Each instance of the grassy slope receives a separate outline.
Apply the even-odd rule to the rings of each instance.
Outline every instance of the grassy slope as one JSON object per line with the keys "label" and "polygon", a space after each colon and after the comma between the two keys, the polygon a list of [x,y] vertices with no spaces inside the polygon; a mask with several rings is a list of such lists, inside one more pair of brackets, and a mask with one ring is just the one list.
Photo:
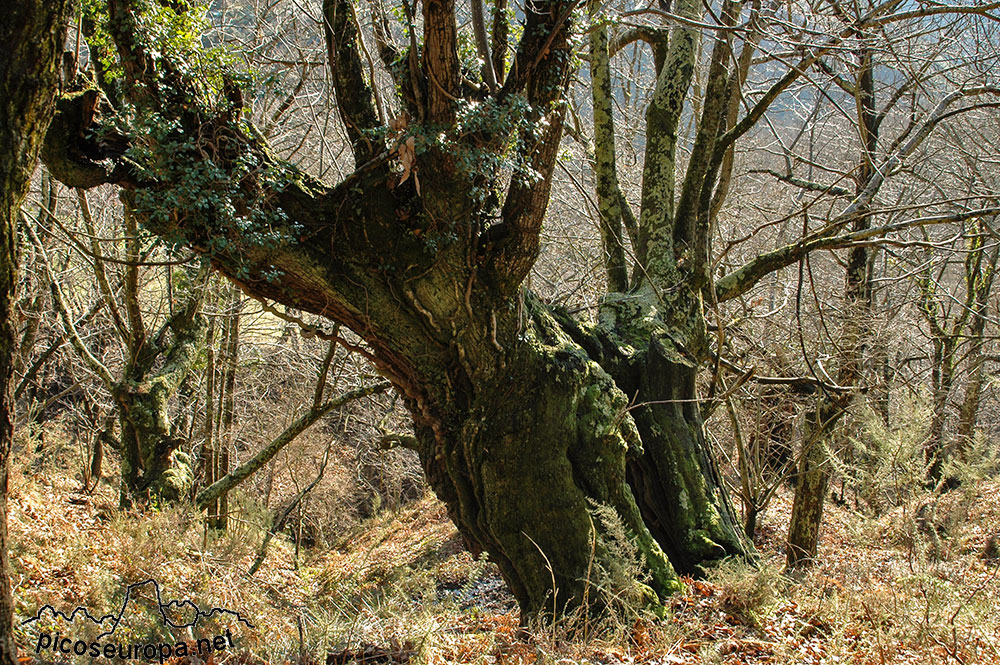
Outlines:
{"label": "grassy slope", "polygon": [[[69,471],[34,473],[24,467],[14,473],[11,522],[13,577],[17,610],[23,619],[47,602],[67,611],[81,604],[103,613],[119,604],[124,583],[156,576],[168,595],[239,609],[255,621],[255,628],[241,634],[239,662],[295,663],[301,648],[308,662],[321,653],[368,650],[369,656],[391,654],[422,663],[592,662],[731,663],[1000,663],[1000,561],[981,557],[989,534],[1000,533],[1000,480],[946,496],[933,510],[918,511],[926,498],[870,520],[834,504],[828,513],[820,555],[823,562],[797,583],[778,575],[789,497],[780,495],[762,523],[760,544],[765,563],[759,573],[732,566],[714,572],[707,581],[689,581],[687,593],[674,599],[671,620],[659,624],[634,614],[596,626],[581,623],[519,632],[518,618],[491,565],[474,561],[463,549],[440,504],[429,497],[398,512],[375,517],[330,550],[302,554],[296,567],[293,545],[275,538],[266,563],[253,579],[245,576],[261,538],[259,514],[247,513],[223,538],[206,535],[197,516],[185,509],[166,509],[149,516],[118,513],[113,487],[103,484],[93,496],[80,495]],[[22,633],[22,647],[33,645],[33,635]]]}

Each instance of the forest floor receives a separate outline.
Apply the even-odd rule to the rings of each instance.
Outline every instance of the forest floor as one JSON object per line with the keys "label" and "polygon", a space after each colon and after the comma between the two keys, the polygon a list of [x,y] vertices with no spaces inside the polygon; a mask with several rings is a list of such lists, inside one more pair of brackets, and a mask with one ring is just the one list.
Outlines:
{"label": "forest floor", "polygon": [[[275,538],[258,573],[246,575],[262,541],[259,518],[248,501],[225,535],[207,532],[201,517],[188,508],[166,507],[141,516],[117,510],[117,490],[104,482],[93,494],[83,494],[71,471],[28,466],[15,467],[11,482],[10,535],[17,625],[48,604],[67,613],[82,605],[98,616],[121,606],[127,584],[156,578],[166,599],[190,598],[203,607],[230,608],[251,620],[253,628],[234,625],[235,647],[204,662],[255,665],[287,663],[593,663],[603,665],[650,663],[1000,663],[1000,555],[989,537],[1000,533],[1000,480],[987,481],[936,497],[917,497],[878,516],[862,515],[849,504],[828,506],[818,564],[798,581],[781,575],[783,541],[791,495],[779,492],[763,518],[757,540],[762,564],[756,569],[727,564],[701,580],[687,580],[686,592],[671,600],[666,621],[634,613],[593,624],[581,622],[521,629],[516,606],[493,565],[466,554],[441,504],[428,496],[398,511],[376,516],[330,545],[298,552],[286,537]],[[112,662],[99,659],[59,660],[40,645],[38,622],[17,628],[23,662]],[[197,635],[180,630],[170,640],[193,640]],[[171,663],[200,663],[196,658],[174,658]]]}

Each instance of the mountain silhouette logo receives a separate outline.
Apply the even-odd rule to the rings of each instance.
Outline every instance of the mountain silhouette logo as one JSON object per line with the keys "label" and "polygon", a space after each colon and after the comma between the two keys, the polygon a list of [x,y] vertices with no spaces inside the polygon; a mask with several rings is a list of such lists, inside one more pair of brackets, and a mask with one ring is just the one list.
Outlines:
{"label": "mountain silhouette logo", "polygon": [[[48,614],[72,624],[79,618],[86,619],[104,630],[97,636],[97,640],[113,635],[118,627],[133,597],[133,592],[150,585],[153,587],[160,617],[164,625],[176,629],[195,628],[201,620],[223,615],[230,616],[250,629],[255,626],[237,611],[213,606],[208,612],[203,610],[190,600],[177,600],[163,601],[160,585],[155,579],[150,579],[128,585],[122,605],[117,614],[107,614],[99,618],[94,617],[86,607],[82,606],[77,607],[68,615],[47,604],[40,608],[35,616],[22,622],[22,626],[37,622]],[[167,613],[173,610],[186,610],[193,611],[193,617],[189,623],[177,622]]]}
{"label": "mountain silhouette logo", "polygon": [[[163,627],[171,629],[189,629],[193,639],[193,630],[202,622],[212,619],[229,617],[249,629],[255,628],[251,622],[236,611],[219,607],[203,610],[190,599],[164,601],[159,583],[154,578],[128,585],[120,608],[117,613],[95,617],[87,607],[80,606],[67,614],[48,604],[39,609],[35,616],[22,621],[21,626],[40,625],[45,618],[59,619],[69,625],[53,634],[40,628],[35,652],[83,656],[89,654],[91,658],[154,659],[158,657],[161,663],[173,656],[183,656],[189,654],[189,644],[182,641],[174,643],[131,643],[134,639],[115,634],[121,626],[127,636],[131,631],[123,626],[123,620],[131,604],[138,603],[144,592],[151,589],[150,604],[154,609],[152,620],[155,624],[157,614]],[[196,653],[203,654],[235,647],[232,632],[228,627],[224,633],[210,637],[199,637],[190,647]],[[83,639],[66,635],[75,627],[79,629],[78,619],[86,631],[92,624],[101,631],[95,639]]]}

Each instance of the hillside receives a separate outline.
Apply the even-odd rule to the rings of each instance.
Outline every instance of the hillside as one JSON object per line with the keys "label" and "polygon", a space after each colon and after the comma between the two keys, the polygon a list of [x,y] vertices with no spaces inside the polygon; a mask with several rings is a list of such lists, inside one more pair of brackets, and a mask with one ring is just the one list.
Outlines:
{"label": "hillside", "polygon": [[[567,621],[555,626],[520,628],[516,606],[491,563],[474,561],[465,551],[441,504],[429,495],[394,512],[385,511],[342,534],[335,546],[301,550],[296,561],[294,545],[284,537],[274,539],[264,565],[253,578],[246,575],[262,536],[247,520],[236,520],[228,534],[207,534],[199,517],[187,508],[164,508],[143,516],[117,510],[117,491],[105,483],[92,495],[78,493],[79,482],[66,469],[19,466],[12,477],[11,533],[14,591],[19,623],[46,603],[67,612],[80,605],[102,613],[119,607],[126,584],[155,577],[167,597],[194,599],[199,605],[235,608],[252,620],[255,629],[238,632],[237,646],[212,662],[262,664],[303,663],[569,663],[1000,663],[1000,557],[989,536],[1000,533],[1000,480],[949,493],[932,504],[926,495],[875,519],[831,502],[825,522],[819,565],[799,581],[779,575],[790,501],[789,491],[780,492],[759,529],[760,569],[729,565],[711,572],[706,580],[686,580],[686,592],[674,598],[664,621],[628,612],[597,625]],[[55,662],[35,653],[34,632],[18,631],[26,662]]]}

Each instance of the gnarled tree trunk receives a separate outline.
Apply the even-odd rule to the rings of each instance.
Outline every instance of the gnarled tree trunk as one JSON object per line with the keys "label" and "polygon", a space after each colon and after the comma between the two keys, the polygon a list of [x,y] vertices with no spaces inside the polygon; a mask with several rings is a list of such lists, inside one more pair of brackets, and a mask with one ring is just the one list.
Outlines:
{"label": "gnarled tree trunk", "polygon": [[[428,480],[472,551],[489,552],[518,600],[524,617],[610,602],[614,577],[599,573],[619,568],[607,515],[614,515],[649,572],[648,585],[629,590],[653,604],[680,587],[676,573],[745,549],[704,441],[694,377],[706,354],[702,270],[678,271],[684,249],[660,248],[671,232],[647,227],[658,287],[643,281],[608,300],[597,326],[586,326],[542,304],[521,285],[535,261],[562,125],[561,97],[569,72],[568,20],[574,3],[557,0],[527,4],[524,34],[503,87],[490,102],[471,106],[458,118],[459,75],[454,7],[448,0],[423,3],[423,48],[403,56],[411,69],[398,81],[412,124],[402,118],[392,150],[382,151],[364,130],[378,126],[374,98],[364,77],[352,14],[340,0],[324,2],[334,86],[358,169],[332,188],[273,158],[258,135],[240,128],[238,96],[230,89],[218,108],[198,108],[193,86],[170,66],[167,79],[156,77],[157,59],[134,38],[141,16],[129,0],[109,0],[110,22],[133,103],[178,128],[164,136],[138,133],[132,138],[157,168],[137,170],[125,161],[93,161],[100,148],[80,126],[79,96],[64,99],[46,151],[46,162],[59,179],[85,187],[109,181],[131,190],[135,211],[151,231],[185,241],[249,294],[346,325],[365,342],[360,349],[401,394],[413,418],[416,449]],[[238,164],[257,164],[251,172],[211,182],[203,195],[177,183],[210,153],[215,169],[234,174]],[[506,183],[497,162],[482,155],[502,154],[511,139],[521,142],[517,167]],[[681,219],[685,234],[695,233],[691,220]],[[753,280],[744,280],[730,292],[740,292]]]}
{"label": "gnarled tree trunk", "polygon": [[[197,303],[191,303],[187,310],[174,316],[169,325],[172,335],[169,345],[164,348],[159,347],[157,341],[149,340],[142,353],[129,366],[125,376],[111,389],[118,408],[121,429],[122,475],[120,503],[124,506],[153,497],[169,501],[179,499],[189,491],[193,478],[192,465],[186,454],[178,451],[184,441],[169,417],[170,402],[194,364],[202,350],[208,322],[196,311]],[[162,357],[162,366],[154,371],[151,366]]]}
{"label": "gnarled tree trunk", "polygon": [[[527,614],[573,607],[586,600],[600,604],[606,581],[587,577],[596,570],[614,568],[605,526],[591,514],[597,504],[611,508],[630,534],[651,574],[649,587],[661,598],[679,588],[676,571],[692,572],[696,565],[743,550],[703,443],[690,363],[664,357],[662,339],[644,351],[627,350],[607,327],[585,328],[562,312],[552,311],[523,291],[523,319],[514,311],[497,319],[495,336],[491,321],[479,321],[487,333],[485,346],[456,352],[466,359],[444,373],[446,385],[465,385],[447,416],[426,408],[427,421],[417,418],[418,451],[428,478],[473,551],[488,550]],[[640,395],[653,394],[677,401],[629,408],[634,386]],[[417,413],[426,399],[408,396]],[[487,370],[467,372],[464,365]]]}
{"label": "gnarled tree trunk", "polygon": [[[116,327],[126,346],[126,360],[123,372],[117,378],[93,355],[80,336],[44,249],[33,229],[27,230],[49,275],[54,303],[73,347],[79,356],[102,381],[115,402],[121,431],[120,441],[115,442],[109,428],[104,439],[122,452],[120,503],[123,507],[154,498],[174,501],[187,493],[193,480],[191,463],[186,454],[176,451],[184,441],[169,417],[170,403],[201,353],[208,324],[200,313],[202,293],[198,292],[188,298],[183,309],[175,313],[153,334],[147,334],[139,301],[138,284],[139,257],[137,231],[132,214],[126,214],[127,254],[130,261],[124,281],[126,323],[122,319]],[[208,263],[202,266],[202,278],[208,274]]]}

